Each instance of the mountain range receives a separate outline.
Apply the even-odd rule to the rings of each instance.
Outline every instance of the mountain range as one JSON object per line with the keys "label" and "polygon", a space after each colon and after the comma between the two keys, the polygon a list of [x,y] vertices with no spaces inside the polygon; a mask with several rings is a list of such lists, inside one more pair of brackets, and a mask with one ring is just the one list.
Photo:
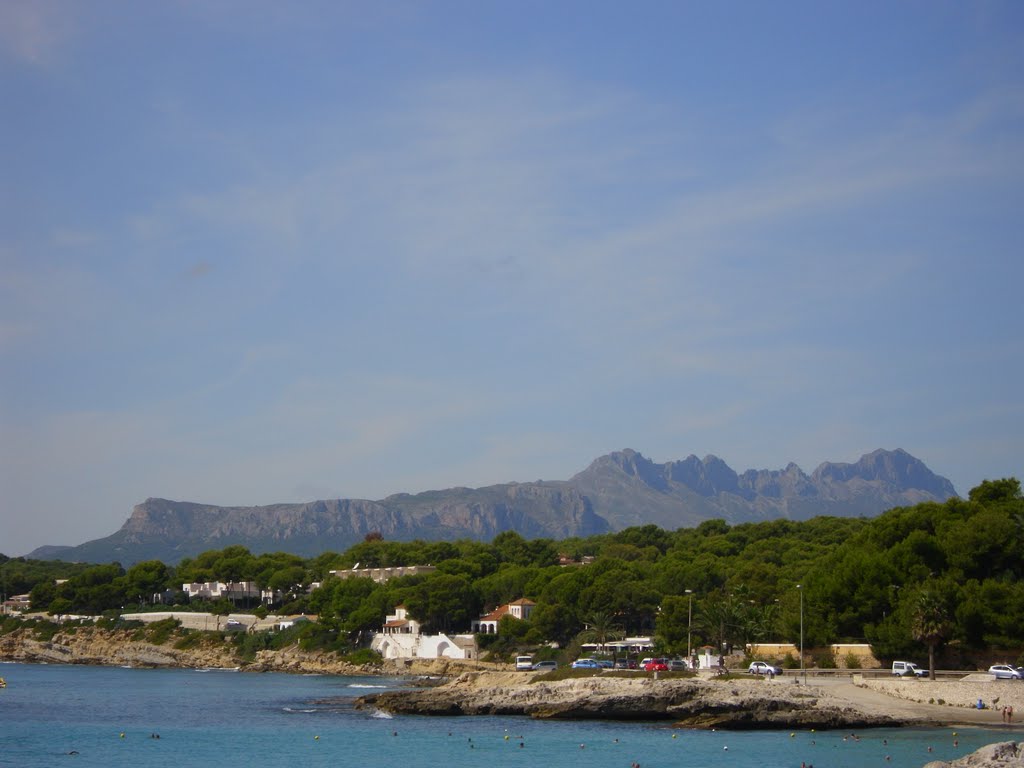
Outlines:
{"label": "mountain range", "polygon": [[651,523],[668,530],[695,526],[708,519],[722,519],[731,524],[782,518],[802,520],[817,516],[873,516],[893,507],[947,499],[957,495],[950,481],[931,472],[924,463],[902,450],[875,450],[854,463],[822,463],[808,476],[794,462],[781,470],[748,470],[739,475],[713,454],[659,464],[628,448],[602,456],[568,480],[501,484],[475,489],[462,487],[412,494],[397,494],[378,501],[343,499],[249,507],[227,507],[151,498],[135,506],[129,519],[115,534],[76,546],[43,546],[28,554],[30,558],[88,562],[119,562],[124,565],[155,558],[171,564],[204,551],[241,543],[255,553],[283,550],[309,558],[326,551],[343,551],[374,531],[391,540],[450,540],[465,538],[488,541],[503,531],[514,530],[527,538],[583,537]]}

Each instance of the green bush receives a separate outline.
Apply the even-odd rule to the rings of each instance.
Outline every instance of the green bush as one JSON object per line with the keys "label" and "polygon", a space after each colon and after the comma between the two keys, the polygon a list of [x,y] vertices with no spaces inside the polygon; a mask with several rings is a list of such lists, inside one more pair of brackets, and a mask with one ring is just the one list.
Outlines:
{"label": "green bush", "polygon": [[781,666],[786,669],[800,669],[800,662],[794,657],[792,653],[787,653],[783,659]]}
{"label": "green bush", "polygon": [[58,623],[42,620],[34,621],[33,628],[33,633],[36,639],[42,641],[50,641],[54,636],[60,632],[61,627]]}
{"label": "green bush", "polygon": [[340,636],[336,631],[315,623],[307,623],[291,629],[297,630],[299,647],[305,651],[336,651],[343,650],[347,644],[345,638]]}
{"label": "green bush", "polygon": [[11,633],[24,626],[24,622],[20,619],[12,616],[6,616],[0,623],[0,635]]}
{"label": "green bush", "polygon": [[851,652],[845,655],[844,662],[846,669],[861,669],[862,667],[861,657],[858,655]]}
{"label": "green bush", "polygon": [[168,640],[180,625],[180,621],[174,618],[169,617],[149,624],[141,631],[145,640],[155,645],[162,645]]}
{"label": "green bush", "polygon": [[342,657],[345,662],[356,665],[377,665],[381,663],[382,659],[381,655],[377,652],[367,648],[356,650],[346,654]]}
{"label": "green bush", "polygon": [[188,650],[202,645],[203,639],[203,635],[199,631],[193,630],[183,630],[181,637],[174,643],[173,647],[177,650]]}
{"label": "green bush", "polygon": [[837,669],[837,664],[835,658],[831,652],[827,651],[821,651],[813,655],[812,661],[814,666],[820,669]]}
{"label": "green bush", "polygon": [[256,633],[237,633],[234,642],[235,650],[235,654],[240,660],[247,661],[255,660],[256,654],[260,651],[273,649],[273,636],[268,632],[258,632]]}

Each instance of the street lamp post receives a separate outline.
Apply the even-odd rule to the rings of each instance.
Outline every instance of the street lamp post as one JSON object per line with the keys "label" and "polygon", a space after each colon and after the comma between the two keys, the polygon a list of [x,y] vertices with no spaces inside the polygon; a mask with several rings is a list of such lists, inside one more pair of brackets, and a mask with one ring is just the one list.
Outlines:
{"label": "street lamp post", "polygon": [[689,662],[692,658],[692,646],[691,642],[692,620],[692,590],[686,588],[685,592],[688,596],[688,646],[687,661]]}
{"label": "street lamp post", "polygon": [[804,658],[804,606],[802,585],[797,583],[796,587],[799,591],[800,595],[800,662],[801,674],[804,679],[804,684],[806,684],[806,674]]}

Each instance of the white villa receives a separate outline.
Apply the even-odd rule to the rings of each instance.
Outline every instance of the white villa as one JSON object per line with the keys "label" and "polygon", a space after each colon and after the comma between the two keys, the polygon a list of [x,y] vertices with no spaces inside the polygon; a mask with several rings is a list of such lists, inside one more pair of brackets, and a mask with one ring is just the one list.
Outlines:
{"label": "white villa", "polygon": [[479,619],[473,621],[472,628],[473,633],[488,634],[497,634],[499,623],[502,617],[508,615],[521,620],[529,619],[536,605],[532,600],[521,598],[498,608]]}
{"label": "white villa", "polygon": [[30,594],[23,594],[21,595],[15,595],[4,601],[0,610],[4,614],[13,614],[17,612],[27,612],[31,606]]}
{"label": "white villa", "polygon": [[437,658],[470,659],[476,658],[477,650],[475,639],[472,635],[458,635],[450,636],[445,634],[427,635],[421,632],[420,622],[408,616],[405,605],[400,605],[395,608],[395,613],[387,616],[381,632],[375,633],[370,646],[385,659],[406,658]]}

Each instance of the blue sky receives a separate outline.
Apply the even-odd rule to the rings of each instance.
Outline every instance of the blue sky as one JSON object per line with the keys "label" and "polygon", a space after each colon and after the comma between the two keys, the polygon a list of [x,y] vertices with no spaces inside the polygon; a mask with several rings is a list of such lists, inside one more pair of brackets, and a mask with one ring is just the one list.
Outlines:
{"label": "blue sky", "polygon": [[1024,178],[1024,6],[1016,2],[639,2],[231,2],[0,2],[0,505],[0,553],[23,554],[42,544],[76,544],[113,533],[149,495],[235,506],[340,497],[370,498],[451,486],[568,478],[599,455],[629,446],[660,462],[713,452],[738,471],[854,460],[874,448],[904,448],[965,492],[985,477],[1022,476],[1024,339],[1021,303]]}

